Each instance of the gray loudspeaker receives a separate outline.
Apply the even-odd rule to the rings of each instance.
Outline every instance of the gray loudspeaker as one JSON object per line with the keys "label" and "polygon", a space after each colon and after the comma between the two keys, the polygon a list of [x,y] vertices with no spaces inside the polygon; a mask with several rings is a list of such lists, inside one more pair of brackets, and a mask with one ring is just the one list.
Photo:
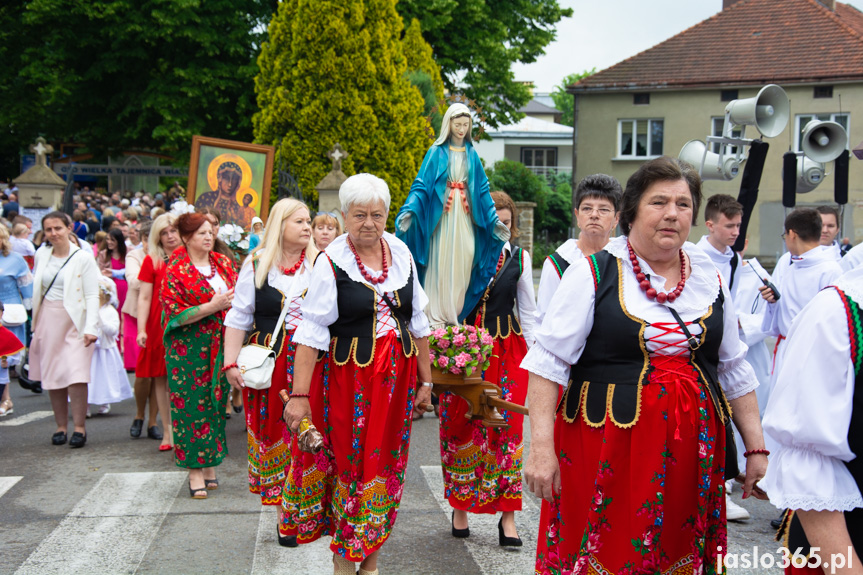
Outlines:
{"label": "gray loudspeaker", "polygon": [[826,163],[835,160],[847,146],[848,142],[847,133],[841,125],[835,122],[827,122],[814,120],[806,124],[801,139],[801,148],[807,157],[816,162]]}
{"label": "gray loudspeaker", "polygon": [[810,192],[819,186],[825,176],[825,168],[824,164],[813,160],[805,156],[797,156],[796,177],[797,183],[796,190],[797,194]]}
{"label": "gray loudspeaker", "polygon": [[790,114],[790,105],[786,94],[781,87],[771,84],[762,88],[756,96],[752,98],[734,100],[727,105],[725,110],[732,125],[754,125],[761,134],[766,137],[776,137],[784,130],[788,122]]}
{"label": "gray loudspeaker", "polygon": [[[706,145],[703,141],[697,140],[691,140],[684,145],[678,156],[679,159],[688,163],[698,169],[703,180],[730,180],[737,176],[739,171],[739,164],[734,156],[725,156],[720,164],[720,155],[709,151],[705,155]],[[704,160],[703,166],[702,159]]]}

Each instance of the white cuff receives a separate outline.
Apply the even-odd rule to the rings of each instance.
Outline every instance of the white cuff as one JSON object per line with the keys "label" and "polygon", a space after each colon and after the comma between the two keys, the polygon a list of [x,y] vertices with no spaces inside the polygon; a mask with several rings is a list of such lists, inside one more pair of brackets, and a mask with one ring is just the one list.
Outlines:
{"label": "white cuff", "polygon": [[330,333],[328,327],[320,325],[309,319],[304,318],[294,333],[292,340],[295,344],[308,346],[323,351],[328,351],[330,343]]}
{"label": "white cuff", "polygon": [[564,387],[568,385],[571,368],[570,365],[545,349],[541,344],[538,343],[531,347],[522,362],[521,367],[527,371],[559,384]]}
{"label": "white cuff", "polygon": [[718,376],[726,397],[730,401],[739,398],[756,389],[759,385],[756,373],[752,367],[744,357],[740,357],[726,362],[720,362],[718,372]]}
{"label": "white cuff", "polygon": [[787,446],[782,446],[772,454],[770,464],[761,485],[769,495],[771,502],[775,507],[819,511],[849,511],[863,506],[863,498],[853,478],[844,463],[836,458],[826,456],[813,450]]}

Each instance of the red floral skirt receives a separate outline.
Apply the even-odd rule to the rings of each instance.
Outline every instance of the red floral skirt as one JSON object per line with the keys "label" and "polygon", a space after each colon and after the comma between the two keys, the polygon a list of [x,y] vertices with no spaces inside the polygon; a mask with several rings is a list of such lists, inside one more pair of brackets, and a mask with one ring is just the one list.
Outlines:
{"label": "red floral skirt", "polygon": [[717,574],[717,548],[726,549],[726,528],[724,486],[725,432],[708,392],[696,382],[694,370],[681,358],[656,368],[642,389],[640,415],[635,426],[623,429],[609,421],[598,427],[588,426],[580,411],[573,423],[567,423],[558,411],[555,427],[555,446],[561,469],[561,492],[552,504],[543,500],[535,573],[614,574],[648,574],[678,575],[696,573]]}
{"label": "red floral skirt", "polygon": [[291,446],[292,457],[283,492],[284,521],[289,529],[295,529],[299,544],[312,542],[324,535],[332,535],[331,549],[351,561],[358,562],[379,549],[389,536],[394,526],[405,480],[416,382],[416,357],[404,357],[401,345],[393,332],[377,340],[372,364],[360,368],[351,359],[344,365],[336,365],[329,355],[320,376],[312,382],[310,401],[314,424],[325,437],[325,447],[317,456],[301,452],[294,437]]}
{"label": "red floral skirt", "polygon": [[[509,428],[487,428],[478,420],[466,419],[465,415],[469,409],[467,402],[459,396],[447,392],[440,396],[440,445],[446,497],[453,508],[478,513],[490,513],[518,511],[522,510],[522,491],[523,415],[504,411],[502,415],[509,424]],[[529,374],[519,366],[528,350],[523,336],[512,334],[508,338],[495,338],[490,366],[484,374],[484,380],[500,386],[502,399],[525,405]]]}

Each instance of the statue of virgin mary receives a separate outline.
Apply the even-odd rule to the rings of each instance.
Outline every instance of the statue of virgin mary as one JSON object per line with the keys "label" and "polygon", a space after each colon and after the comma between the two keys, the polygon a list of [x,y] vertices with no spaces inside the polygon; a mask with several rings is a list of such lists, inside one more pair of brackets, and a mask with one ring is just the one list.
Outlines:
{"label": "statue of virgin mary", "polygon": [[509,239],[509,230],[498,219],[484,169],[471,141],[472,119],[469,108],[460,102],[449,107],[443,118],[440,136],[428,150],[408,196],[396,220],[396,236],[407,244],[416,262],[420,281],[429,298],[427,313],[432,328],[458,324],[474,309],[495,273],[498,258],[505,241]]}

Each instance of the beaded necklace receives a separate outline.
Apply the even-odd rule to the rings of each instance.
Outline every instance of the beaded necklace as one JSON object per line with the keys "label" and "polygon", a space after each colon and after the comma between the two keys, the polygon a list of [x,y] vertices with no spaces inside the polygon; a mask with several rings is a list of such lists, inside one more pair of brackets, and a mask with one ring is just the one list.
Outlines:
{"label": "beaded necklace", "polygon": [[386,279],[388,275],[388,268],[386,260],[386,256],[384,242],[382,238],[380,238],[380,242],[382,254],[382,274],[378,277],[373,277],[367,272],[363,263],[350,238],[348,238],[347,242],[354,256],[359,269],[362,275],[367,282],[373,285],[378,284],[382,284]]}
{"label": "beaded necklace", "polygon": [[284,275],[293,275],[296,271],[300,269],[304,261],[306,251],[307,250],[303,249],[300,256],[299,260],[290,268],[280,268]]}
{"label": "beaded necklace", "polygon": [[673,291],[669,293],[664,293],[658,292],[652,287],[646,275],[642,271],[636,255],[630,243],[627,240],[627,246],[633,270],[640,287],[649,299],[654,300],[661,304],[672,303],[679,297],[685,286],[686,281],[685,274],[685,257],[682,249],[678,250],[681,263],[680,273],[681,279]]}
{"label": "beaded necklace", "polygon": [[210,272],[209,275],[205,274],[196,266],[196,268],[206,280],[210,280],[216,275],[217,271],[215,257],[212,251],[209,255]]}

